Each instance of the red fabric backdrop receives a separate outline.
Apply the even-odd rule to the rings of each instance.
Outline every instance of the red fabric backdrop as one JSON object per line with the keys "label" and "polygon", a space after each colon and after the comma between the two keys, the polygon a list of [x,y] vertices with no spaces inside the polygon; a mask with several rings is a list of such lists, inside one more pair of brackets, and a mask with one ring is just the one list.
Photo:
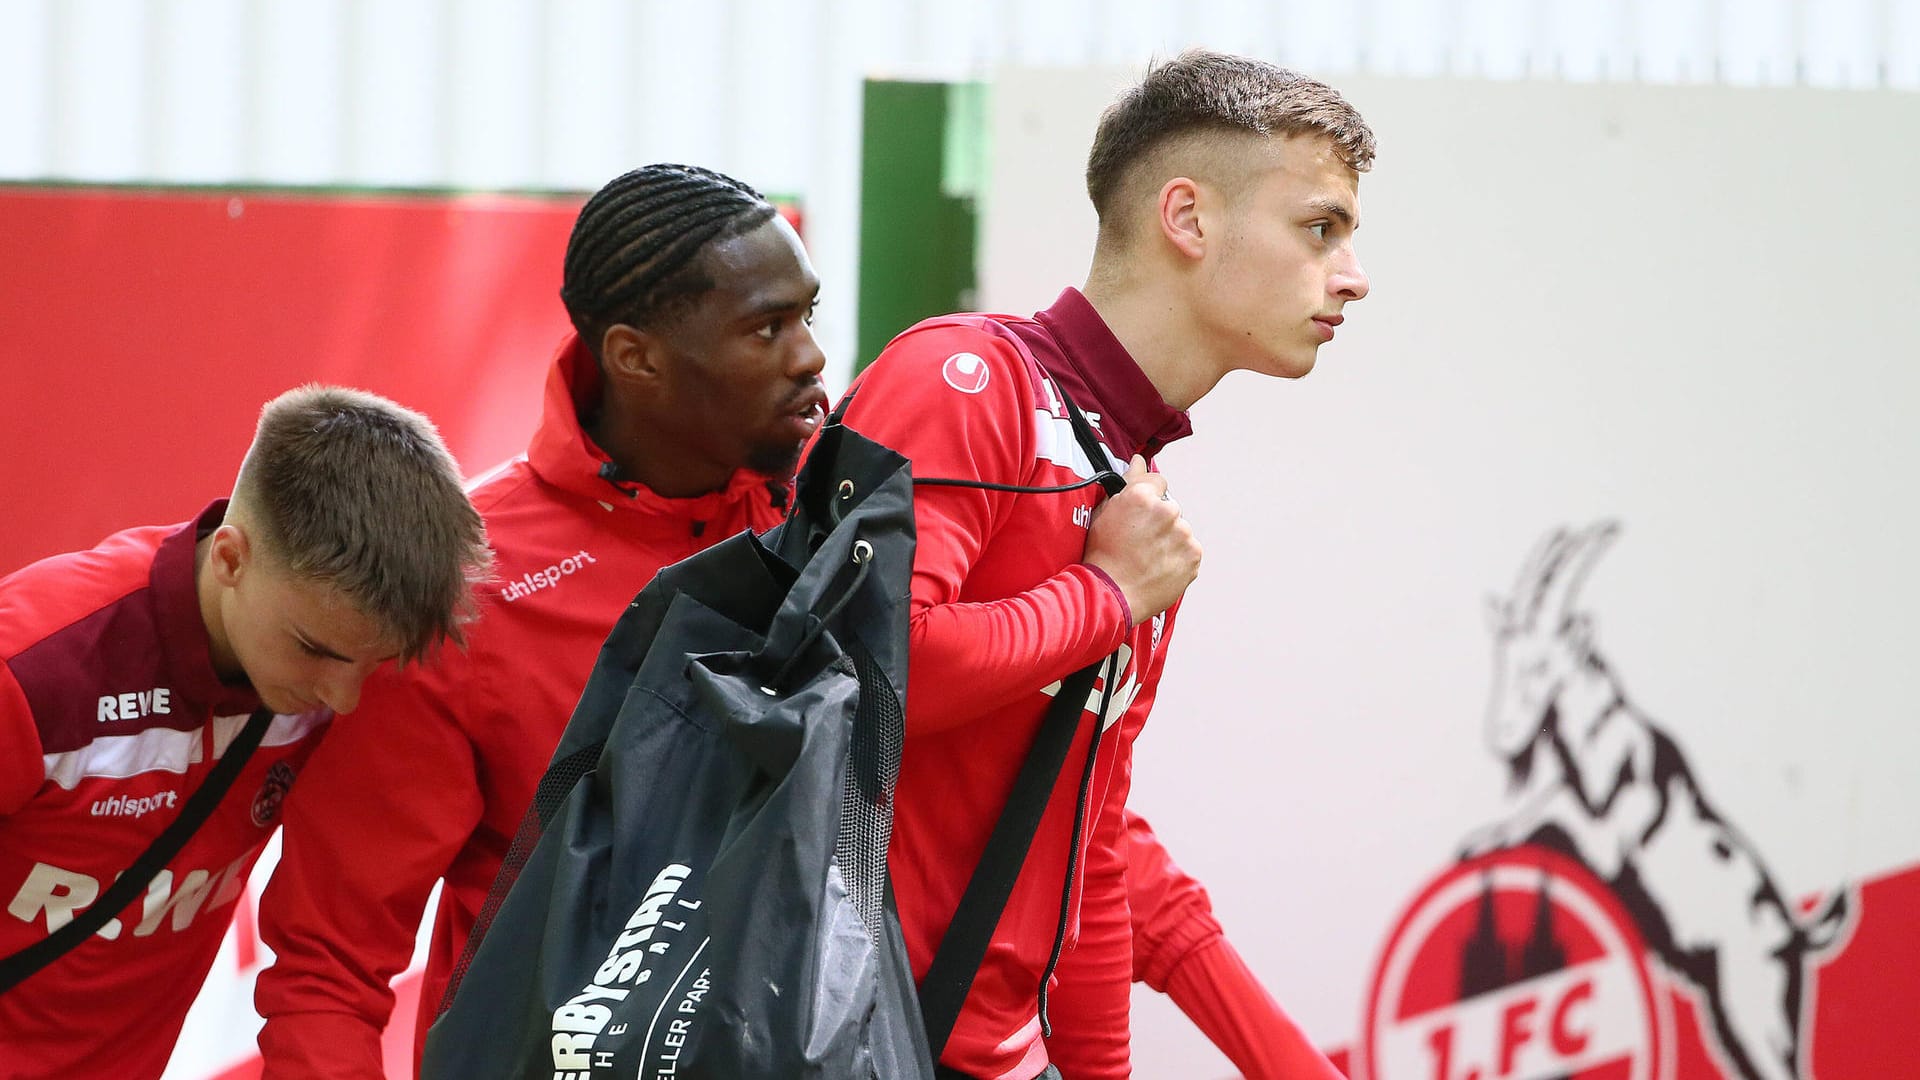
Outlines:
{"label": "red fabric backdrop", "polygon": [[546,360],[567,323],[557,296],[566,237],[581,199],[566,198],[0,188],[0,373],[4,373],[6,424],[0,440],[0,575],[45,555],[85,547],[120,527],[181,520],[229,488],[261,403],[283,390],[310,380],[346,384],[385,394],[433,417],[469,475],[521,451],[536,419]]}

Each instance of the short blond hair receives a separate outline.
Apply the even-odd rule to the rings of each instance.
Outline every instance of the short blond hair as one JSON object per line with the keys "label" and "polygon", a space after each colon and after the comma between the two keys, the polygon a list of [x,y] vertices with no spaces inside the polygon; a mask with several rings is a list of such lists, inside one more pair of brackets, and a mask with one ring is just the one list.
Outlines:
{"label": "short blond hair", "polygon": [[266,404],[235,484],[232,509],[247,522],[250,540],[296,576],[333,587],[400,643],[402,661],[420,658],[446,638],[462,643],[461,625],[473,616],[473,588],[486,578],[492,566],[483,523],[464,493],[458,467],[429,418],[377,395],[354,389],[309,385],[286,392]]}
{"label": "short blond hair", "polygon": [[1304,135],[1325,136],[1340,159],[1357,173],[1370,169],[1375,152],[1375,137],[1357,111],[1336,90],[1314,79],[1260,60],[1197,49],[1151,68],[1142,81],[1124,92],[1101,116],[1086,168],[1087,189],[1104,230],[1118,199],[1136,173],[1172,144],[1196,135],[1239,135],[1265,138]]}

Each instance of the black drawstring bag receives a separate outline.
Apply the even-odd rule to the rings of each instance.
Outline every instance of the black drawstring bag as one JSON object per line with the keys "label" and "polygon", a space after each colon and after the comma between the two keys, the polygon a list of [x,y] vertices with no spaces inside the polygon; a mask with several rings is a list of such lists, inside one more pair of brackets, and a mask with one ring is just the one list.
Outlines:
{"label": "black drawstring bag", "polygon": [[661,572],[612,629],[497,886],[490,925],[477,925],[443,1013],[428,1033],[423,1077],[932,1077],[910,970],[887,894],[885,861],[903,728],[908,583],[913,559],[912,493],[906,459],[835,424],[822,434],[787,522],[760,539],[744,532]]}
{"label": "black drawstring bag", "polygon": [[[914,546],[911,473],[903,457],[839,425],[836,411],[803,467],[789,520],[760,538],[744,532],[660,572],[613,628],[469,941],[427,1040],[420,1076],[738,1080],[815,1077],[932,1080],[936,1075],[926,1031],[944,1044],[1060,769],[1099,664],[1067,678],[928,978],[925,1020],[893,909],[886,861],[904,726],[908,601]],[[1069,406],[1084,449],[1105,463],[1082,417]],[[1110,469],[1091,481],[1118,488]]]}

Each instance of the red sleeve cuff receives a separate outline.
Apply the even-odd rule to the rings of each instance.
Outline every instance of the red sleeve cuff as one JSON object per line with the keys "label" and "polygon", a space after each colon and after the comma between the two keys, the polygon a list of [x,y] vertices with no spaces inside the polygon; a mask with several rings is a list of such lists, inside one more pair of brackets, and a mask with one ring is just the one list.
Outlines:
{"label": "red sleeve cuff", "polygon": [[1135,978],[1156,991],[1166,993],[1173,972],[1198,950],[1220,939],[1224,933],[1217,920],[1207,911],[1197,911],[1172,926],[1155,926],[1156,935],[1149,945],[1136,935]]}
{"label": "red sleeve cuff", "polygon": [[1114,579],[1103,569],[1090,563],[1082,563],[1102,582],[1109,588],[1118,601],[1124,617],[1122,631],[1130,630],[1135,624],[1130,605],[1123,591]]}
{"label": "red sleeve cuff", "polygon": [[261,1080],[383,1080],[385,1072],[380,1030],[360,1016],[339,1012],[313,1012],[288,1013],[269,1018],[257,1039],[264,1059]]}

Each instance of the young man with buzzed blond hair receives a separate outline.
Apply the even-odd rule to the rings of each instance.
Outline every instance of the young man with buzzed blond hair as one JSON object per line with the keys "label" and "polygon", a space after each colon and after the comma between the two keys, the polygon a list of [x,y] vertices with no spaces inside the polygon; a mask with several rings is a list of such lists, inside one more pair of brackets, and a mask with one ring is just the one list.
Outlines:
{"label": "young man with buzzed blond hair", "polygon": [[[186,523],[121,531],[87,551],[47,558],[0,580],[0,947],[0,965],[18,983],[0,994],[0,1076],[135,1079],[161,1075],[196,992],[213,962],[248,874],[278,822],[281,801],[334,714],[353,711],[366,677],[382,664],[423,659],[448,638],[457,641],[490,561],[482,522],[463,492],[457,466],[427,418],[370,393],[305,386],[267,403],[229,499],[215,501]],[[86,912],[177,818],[235,745],[257,745],[207,818],[117,917],[61,952],[48,939]],[[27,949],[46,959],[42,967],[19,962]]]}
{"label": "young man with buzzed blond hair", "polygon": [[[1358,174],[1371,166],[1374,139],[1356,111],[1329,86],[1257,60],[1193,50],[1154,68],[1103,115],[1088,162],[1087,185],[1101,224],[1087,284],[1031,318],[970,314],[926,321],[897,337],[860,379],[846,424],[912,458],[915,474],[1014,487],[1067,487],[1105,467],[1124,472],[1127,489],[1103,502],[1090,486],[1044,496],[965,486],[917,487],[907,738],[898,790],[890,866],[915,978],[924,978],[1051,698],[1064,676],[1111,655],[1119,658],[1109,684],[1096,685],[1080,729],[942,1059],[943,1075],[995,1080],[1129,1076],[1128,984],[1135,973],[1167,989],[1252,1076],[1329,1070],[1224,944],[1200,890],[1168,863],[1149,830],[1125,810],[1133,745],[1154,699],[1182,593],[1198,572],[1201,548],[1151,461],[1164,445],[1191,432],[1186,411],[1232,370],[1301,378],[1369,284],[1351,243],[1359,220]],[[1088,415],[1111,461],[1093,464],[1076,447],[1063,398]]]}

